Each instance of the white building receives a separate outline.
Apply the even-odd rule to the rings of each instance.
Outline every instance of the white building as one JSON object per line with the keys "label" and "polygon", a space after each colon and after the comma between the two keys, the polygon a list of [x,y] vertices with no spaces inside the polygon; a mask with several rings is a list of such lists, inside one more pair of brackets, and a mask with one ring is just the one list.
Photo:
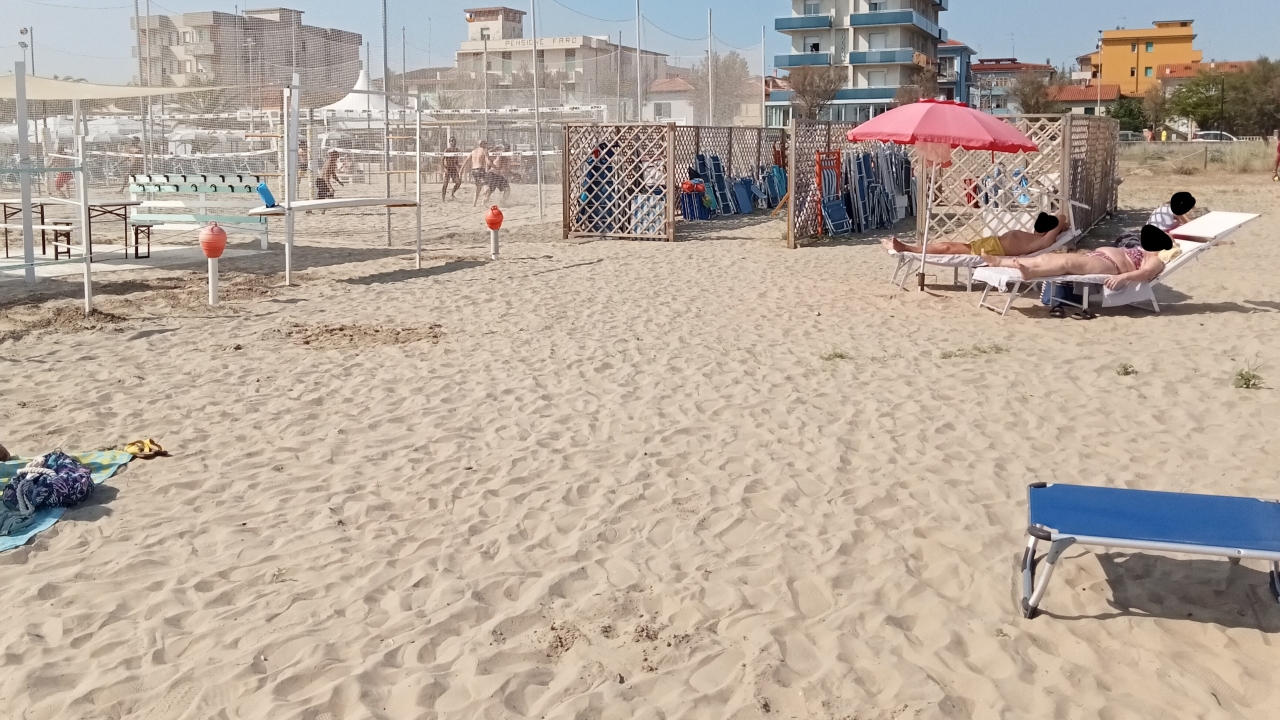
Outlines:
{"label": "white building", "polygon": [[[948,39],[946,31],[939,26],[939,13],[948,9],[949,0],[792,0],[792,14],[775,20],[775,30],[790,36],[791,53],[775,56],[774,65],[783,70],[806,66],[834,67],[844,76],[844,86],[822,119],[841,121],[864,121],[890,107],[900,87],[912,85],[917,72],[937,72],[938,45]],[[790,119],[790,92],[772,92],[767,108],[767,125],[784,126]]]}
{"label": "white building", "polygon": [[[622,46],[606,37],[578,36],[538,38],[538,68],[545,76],[542,84],[566,85],[578,103],[590,103],[594,98],[618,96],[634,99],[636,77],[634,48]],[[506,7],[465,9],[468,23],[468,37],[456,54],[457,70],[478,79],[488,72],[490,86],[496,89],[512,85],[516,74],[532,74],[534,66],[533,38],[525,38],[523,23],[526,12]],[[642,54],[642,70],[645,85],[668,76],[667,55],[644,50]]]}

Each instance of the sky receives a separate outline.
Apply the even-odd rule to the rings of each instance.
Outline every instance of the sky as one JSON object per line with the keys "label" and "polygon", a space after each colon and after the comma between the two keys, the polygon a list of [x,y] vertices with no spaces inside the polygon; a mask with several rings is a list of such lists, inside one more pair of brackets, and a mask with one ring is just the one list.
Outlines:
{"label": "sky", "polygon": [[[1194,19],[1198,37],[1196,44],[1207,60],[1250,60],[1259,56],[1280,57],[1280,32],[1276,31],[1279,0],[1119,0],[951,0],[940,21],[952,38],[965,42],[985,57],[1009,57],[1060,65],[1094,49],[1099,30],[1119,27],[1148,27],[1156,19]],[[35,63],[38,74],[82,77],[94,82],[125,83],[136,71],[129,20],[133,13],[133,0],[0,0],[0,16],[7,18],[0,31],[0,73],[12,72],[14,62],[23,58],[19,27],[32,26],[35,38]],[[740,50],[757,73],[761,64],[761,30],[766,27],[766,63],[772,71],[772,55],[789,51],[786,37],[772,30],[773,19],[791,12],[786,0],[642,0],[644,47],[693,61],[706,50],[707,9],[712,10],[717,51]],[[448,65],[466,32],[462,8],[500,4],[502,0],[387,0],[392,69]],[[626,45],[635,44],[635,0],[538,0],[539,24],[543,36],[580,34],[617,36],[621,30]],[[360,32],[371,43],[375,68],[381,68],[381,3],[374,0],[297,0],[284,5],[303,10],[305,23]],[[235,12],[237,4],[223,0],[150,0],[152,14],[216,10]],[[509,5],[527,11],[530,0],[514,0]],[[148,0],[138,0],[144,15]]]}

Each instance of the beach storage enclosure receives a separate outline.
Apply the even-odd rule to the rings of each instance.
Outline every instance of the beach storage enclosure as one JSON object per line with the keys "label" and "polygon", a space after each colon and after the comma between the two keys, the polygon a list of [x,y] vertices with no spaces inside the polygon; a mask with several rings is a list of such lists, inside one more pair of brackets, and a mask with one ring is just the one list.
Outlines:
{"label": "beach storage enclosure", "polygon": [[[1071,207],[1073,226],[1084,233],[1116,208],[1117,122],[1109,118],[1074,115],[1037,115],[1006,118],[1038,144],[1039,152],[1010,154],[955,149],[952,166],[941,169],[932,188],[917,177],[919,192],[933,192],[930,214],[917,213],[917,235],[922,237],[926,223],[931,223],[930,236],[964,243],[1016,229],[1029,230],[1038,212],[1053,214]],[[849,147],[844,134],[855,126],[849,123],[797,122],[792,127],[792,151],[789,158],[788,189],[794,201],[788,208],[788,247],[797,247],[802,240],[820,234],[820,209],[816,181],[816,154]],[[925,197],[918,197],[916,208],[926,208]]]}
{"label": "beach storage enclosure", "polygon": [[687,179],[688,170],[698,165],[698,157],[716,158],[728,178],[749,178],[759,187],[763,171],[773,164],[775,146],[785,145],[785,130],[747,127],[696,126],[651,124],[569,124],[564,129],[563,200],[563,237],[605,237],[675,241],[677,219],[683,217],[678,202],[668,202],[668,198],[678,198],[680,184]]}

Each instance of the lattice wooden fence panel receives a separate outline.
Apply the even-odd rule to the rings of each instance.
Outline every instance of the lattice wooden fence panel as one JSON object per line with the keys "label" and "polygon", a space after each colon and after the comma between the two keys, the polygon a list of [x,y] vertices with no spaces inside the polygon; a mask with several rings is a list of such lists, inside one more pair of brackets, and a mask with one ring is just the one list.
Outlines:
{"label": "lattice wooden fence panel", "polygon": [[[918,215],[917,232],[922,235],[928,221],[930,239],[966,242],[1016,229],[1030,230],[1039,211],[1054,214],[1066,207],[1062,182],[1064,167],[1063,158],[1066,121],[1062,116],[1015,116],[1007,120],[1031,138],[1039,148],[1038,152],[1013,154],[954,150],[952,167],[939,169],[937,179],[932,188],[932,209],[927,218],[923,212]],[[928,185],[928,168],[922,168],[921,188]]]}
{"label": "lattice wooden fence panel", "polygon": [[846,139],[846,133],[855,127],[857,123],[841,123],[798,121],[793,124],[789,140],[788,190],[790,197],[788,208],[789,222],[788,247],[797,247],[800,239],[816,236],[819,231],[820,203],[816,186],[816,153],[843,149],[849,145]]}
{"label": "lattice wooden fence panel", "polygon": [[674,240],[674,204],[667,201],[674,196],[674,176],[671,171],[674,133],[670,126],[652,125],[570,125],[565,127],[563,190],[563,238],[590,236]]}
{"label": "lattice wooden fence panel", "polygon": [[1117,208],[1117,188],[1116,181],[1118,139],[1119,123],[1111,118],[1072,115],[1068,118],[1070,134],[1070,191],[1077,226],[1082,229],[1090,228]]}
{"label": "lattice wooden fence panel", "polygon": [[674,172],[677,185],[687,178],[688,169],[696,166],[696,155],[719,156],[724,165],[727,176],[731,178],[744,177],[756,178],[762,165],[770,165],[773,161],[773,143],[782,141],[786,131],[779,129],[767,129],[743,127],[676,126],[674,133]]}

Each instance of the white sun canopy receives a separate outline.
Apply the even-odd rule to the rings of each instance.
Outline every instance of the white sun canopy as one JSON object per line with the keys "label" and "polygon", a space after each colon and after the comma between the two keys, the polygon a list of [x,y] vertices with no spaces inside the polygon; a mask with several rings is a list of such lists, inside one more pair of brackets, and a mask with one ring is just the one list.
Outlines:
{"label": "white sun canopy", "polygon": [[[166,87],[160,88],[104,85],[52,79],[31,75],[25,75],[25,95],[28,100],[44,100],[48,101],[118,99],[196,92],[223,89],[220,87]],[[0,75],[0,99],[16,99],[16,76],[12,74]]]}

